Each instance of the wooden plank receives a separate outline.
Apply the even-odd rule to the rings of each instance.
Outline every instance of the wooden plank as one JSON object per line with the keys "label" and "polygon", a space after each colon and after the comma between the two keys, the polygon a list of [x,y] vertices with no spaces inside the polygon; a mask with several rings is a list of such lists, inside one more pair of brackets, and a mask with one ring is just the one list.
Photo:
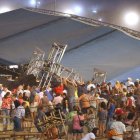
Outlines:
{"label": "wooden plank", "polygon": [[0,114],[0,118],[9,118],[9,119],[13,117],[1,115]]}
{"label": "wooden plank", "polygon": [[11,138],[11,135],[0,135],[0,139],[3,138]]}

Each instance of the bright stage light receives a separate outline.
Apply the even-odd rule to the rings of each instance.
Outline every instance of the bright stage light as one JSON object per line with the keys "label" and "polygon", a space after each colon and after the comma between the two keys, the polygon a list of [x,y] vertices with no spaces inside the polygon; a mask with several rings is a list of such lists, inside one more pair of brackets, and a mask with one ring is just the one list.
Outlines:
{"label": "bright stage light", "polygon": [[30,4],[33,8],[34,7],[38,8],[40,6],[41,2],[38,0],[30,0]]}
{"label": "bright stage light", "polygon": [[75,14],[81,14],[83,9],[82,8],[81,6],[75,6],[74,9]]}
{"label": "bright stage light", "polygon": [[102,21],[102,18],[97,19],[100,21]]}
{"label": "bright stage light", "polygon": [[124,18],[126,24],[132,26],[136,25],[136,23],[137,25],[139,21],[139,17],[137,13],[133,12],[130,12],[126,14]]}
{"label": "bright stage light", "polygon": [[67,10],[63,13],[69,14],[73,14],[75,13],[71,10]]}
{"label": "bright stage light", "polygon": [[30,4],[33,6],[37,5],[36,4],[36,0],[30,0]]}
{"label": "bright stage light", "polygon": [[10,8],[8,7],[0,7],[0,13],[4,13],[10,11]]}
{"label": "bright stage light", "polygon": [[92,12],[96,14],[97,12],[97,10],[93,10]]}
{"label": "bright stage light", "polygon": [[81,14],[83,9],[81,9],[83,8],[79,6],[76,6],[72,9],[67,9],[63,12],[67,14],[64,15],[69,16],[71,15],[69,14],[72,14],[76,15]]}
{"label": "bright stage light", "polygon": [[71,14],[74,14],[72,10],[68,9],[63,12],[65,13],[64,16],[69,17],[71,17]]}
{"label": "bright stage light", "polygon": [[16,68],[14,69],[18,69],[18,65],[9,65],[10,70],[11,69]]}

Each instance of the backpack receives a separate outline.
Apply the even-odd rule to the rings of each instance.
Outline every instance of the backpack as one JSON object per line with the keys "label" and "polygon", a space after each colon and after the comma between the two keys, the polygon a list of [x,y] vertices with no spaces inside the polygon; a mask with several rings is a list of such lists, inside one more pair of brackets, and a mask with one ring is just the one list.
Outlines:
{"label": "backpack", "polygon": [[80,118],[78,114],[79,123],[81,127],[85,125],[85,124],[84,120],[80,120]]}

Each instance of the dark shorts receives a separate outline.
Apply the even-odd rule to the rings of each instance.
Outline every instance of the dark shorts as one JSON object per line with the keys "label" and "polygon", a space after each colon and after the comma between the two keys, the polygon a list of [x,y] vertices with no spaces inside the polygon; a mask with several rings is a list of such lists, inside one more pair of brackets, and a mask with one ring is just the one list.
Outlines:
{"label": "dark shorts", "polygon": [[78,134],[83,133],[83,129],[78,130],[74,129],[73,130],[73,134]]}
{"label": "dark shorts", "polygon": [[86,108],[82,108],[82,113],[85,114],[86,114],[88,109],[90,108],[88,107]]}

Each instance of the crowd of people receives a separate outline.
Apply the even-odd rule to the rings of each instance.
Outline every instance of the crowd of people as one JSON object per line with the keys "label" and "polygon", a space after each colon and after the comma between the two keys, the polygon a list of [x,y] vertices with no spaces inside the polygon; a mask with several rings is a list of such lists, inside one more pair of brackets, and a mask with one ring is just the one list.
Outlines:
{"label": "crowd of people", "polygon": [[[31,87],[25,83],[23,85],[19,85],[17,88],[9,90],[6,86],[1,83],[0,86],[0,103],[1,115],[10,117],[3,118],[3,122],[4,130],[7,130],[7,127],[11,122],[10,116],[14,124],[14,131],[23,131],[22,122],[28,120],[32,120],[36,127],[39,132],[43,131],[38,124],[38,120],[43,122],[44,116],[49,116],[51,112],[55,110],[56,114],[58,110],[60,111],[62,116],[65,121],[65,125],[69,128],[67,128],[68,133],[67,138],[68,140],[70,136],[72,140],[93,140],[97,137],[106,137],[111,140],[123,140],[128,128],[129,128],[129,135],[127,135],[127,139],[140,140],[140,133],[139,135],[140,128],[140,80],[138,79],[133,82],[131,78],[128,78],[126,82],[121,82],[117,81],[113,86],[110,82],[95,83],[94,81],[88,81],[88,83],[71,81],[67,79],[62,78],[59,84],[54,86],[50,84],[43,88],[40,88],[36,86]],[[63,126],[60,125],[57,129],[58,129],[60,134],[63,130]],[[55,137],[58,138],[58,135]]]}

